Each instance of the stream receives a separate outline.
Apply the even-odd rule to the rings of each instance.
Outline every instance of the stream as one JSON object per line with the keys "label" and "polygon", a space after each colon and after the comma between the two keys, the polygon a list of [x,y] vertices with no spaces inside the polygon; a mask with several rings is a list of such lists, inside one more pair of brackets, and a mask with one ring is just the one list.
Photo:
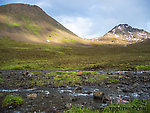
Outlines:
{"label": "stream", "polygon": [[[67,87],[54,88],[43,86],[36,87],[27,89],[21,88],[11,88],[5,89],[1,87],[0,88],[0,93],[4,94],[5,95],[10,94],[20,96],[24,99],[24,102],[22,106],[16,107],[11,106],[8,108],[2,108],[0,112],[7,113],[25,113],[29,112],[34,113],[55,113],[62,112],[68,109],[71,105],[75,105],[88,107],[92,109],[101,111],[110,103],[105,103],[93,98],[94,96],[93,97],[94,92],[98,92],[100,91],[111,98],[112,103],[117,103],[121,102],[122,103],[126,103],[133,100],[134,99],[144,99],[149,100],[150,98],[150,71],[130,71],[129,73],[136,76],[133,77],[140,77],[144,74],[146,78],[148,76],[147,81],[142,82],[143,78],[137,78],[137,80],[140,80],[137,86],[134,87],[139,87],[139,88],[131,90],[130,87],[130,83],[124,83],[124,80],[123,80],[117,84],[111,84],[113,85],[108,84],[101,86],[80,86],[83,88],[80,90],[75,90],[75,87],[71,87],[67,86]],[[111,73],[116,74],[121,73],[122,76],[128,75],[129,77],[128,71],[98,71],[96,72],[105,73]],[[12,73],[10,72],[21,73],[25,71],[17,70],[1,70],[1,75],[5,75]],[[41,70],[46,73],[51,72],[46,70]],[[135,83],[134,84],[136,85],[136,81],[134,81]],[[77,71],[78,73],[78,70],[74,70]],[[133,80],[133,78],[130,79]],[[127,90],[130,89],[129,91]]]}

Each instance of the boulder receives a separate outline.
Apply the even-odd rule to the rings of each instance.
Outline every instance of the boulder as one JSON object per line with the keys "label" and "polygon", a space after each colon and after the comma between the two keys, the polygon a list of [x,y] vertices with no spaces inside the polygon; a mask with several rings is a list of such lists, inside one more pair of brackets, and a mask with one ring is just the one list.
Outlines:
{"label": "boulder", "polygon": [[103,99],[102,100],[103,103],[111,103],[111,101],[112,101],[110,96],[104,95]]}
{"label": "boulder", "polygon": [[27,98],[32,98],[33,99],[37,98],[37,94],[35,93],[27,95]]}
{"label": "boulder", "polygon": [[25,75],[25,76],[29,74],[29,72],[27,71],[22,74]]}
{"label": "boulder", "polygon": [[97,99],[102,100],[104,96],[104,93],[100,91],[101,92],[94,92],[93,95],[94,99]]}
{"label": "boulder", "polygon": [[68,103],[64,106],[68,109],[70,109],[72,106],[72,104],[70,103]]}
{"label": "boulder", "polygon": [[74,102],[78,100],[76,97],[72,97],[74,98],[70,99]]}
{"label": "boulder", "polygon": [[79,71],[81,72],[77,72],[76,75],[78,76],[82,76],[83,72]]}
{"label": "boulder", "polygon": [[78,87],[75,87],[74,91],[78,90],[82,90],[82,87],[80,86],[76,86]]}
{"label": "boulder", "polygon": [[123,88],[122,91],[127,93],[128,92],[134,92],[132,88]]}

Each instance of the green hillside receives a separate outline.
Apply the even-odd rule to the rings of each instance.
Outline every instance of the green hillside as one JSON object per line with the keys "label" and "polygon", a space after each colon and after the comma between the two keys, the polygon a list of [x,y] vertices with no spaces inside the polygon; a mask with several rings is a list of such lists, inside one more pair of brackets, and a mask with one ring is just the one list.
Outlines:
{"label": "green hillside", "polygon": [[4,5],[0,6],[0,38],[4,36],[7,36],[14,40],[36,43],[45,43],[50,44],[54,43],[59,44],[77,44],[83,41],[83,40],[66,28],[54,19],[46,14],[42,9],[37,6],[33,5],[23,4],[7,4],[9,5]]}
{"label": "green hillside", "polygon": [[11,40],[8,38],[4,37],[0,39],[0,69],[30,69],[28,70],[37,69],[59,70],[75,69],[88,70],[98,70],[102,69],[106,70],[110,69],[127,70],[136,70],[137,66],[144,65],[149,65],[150,63],[150,51],[149,47],[150,47],[149,41],[145,42],[135,45],[131,45],[127,47],[119,46],[111,46],[107,45],[95,46],[79,46],[79,47],[71,45],[55,45],[43,44],[29,43]]}

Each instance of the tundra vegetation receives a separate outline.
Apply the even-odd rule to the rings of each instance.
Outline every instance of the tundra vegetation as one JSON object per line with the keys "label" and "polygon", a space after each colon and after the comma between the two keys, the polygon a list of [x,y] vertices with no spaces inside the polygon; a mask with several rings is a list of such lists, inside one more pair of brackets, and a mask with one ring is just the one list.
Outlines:
{"label": "tundra vegetation", "polygon": [[[142,100],[136,99],[131,102],[127,103],[118,103],[110,104],[109,106],[105,107],[105,109],[101,112],[104,113],[130,113],[128,112],[133,113],[149,113],[150,108],[150,104],[149,101],[145,100]],[[89,108],[86,108],[77,106],[73,106],[68,110],[64,112],[67,113],[99,113],[99,111],[93,110]]]}
{"label": "tundra vegetation", "polygon": [[[21,87],[25,87],[29,88],[37,86],[45,86],[56,87],[60,87],[73,86],[71,87],[77,86],[75,87],[84,85],[89,86],[93,86],[100,85],[100,83],[104,82],[115,83],[119,82],[120,76],[110,75],[109,75],[106,73],[101,73],[90,71],[82,71],[78,72],[74,71],[69,72],[61,71],[53,71],[49,73],[43,73],[39,71],[40,72],[35,71],[31,71],[31,73],[24,74],[17,76],[13,76],[7,75],[0,78],[0,84],[9,87],[17,88]],[[5,84],[6,82],[8,84]]]}
{"label": "tundra vegetation", "polygon": [[7,37],[5,37],[0,39],[0,68],[3,69],[10,69],[31,70],[39,70],[43,69],[48,70],[67,70],[71,69],[86,70],[149,70],[150,68],[149,64],[150,62],[150,53],[149,44],[141,44],[143,43],[128,46],[126,47],[122,46],[98,45],[83,46],[79,45],[80,46],[66,45],[42,44],[40,44],[23,42],[12,40]]}

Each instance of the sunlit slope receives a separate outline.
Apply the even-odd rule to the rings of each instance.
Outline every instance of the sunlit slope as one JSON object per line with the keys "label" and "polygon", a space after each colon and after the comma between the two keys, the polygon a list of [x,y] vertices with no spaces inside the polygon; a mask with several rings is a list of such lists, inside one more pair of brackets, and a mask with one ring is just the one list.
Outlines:
{"label": "sunlit slope", "polygon": [[58,22],[46,14],[42,9],[37,6],[33,5],[21,4],[10,4],[8,5],[4,5],[0,6],[0,34],[1,38],[3,36],[11,37],[9,38],[16,40],[31,42],[46,43],[73,43],[71,44],[80,43],[78,42],[82,43],[83,40],[67,29],[62,25]]}

